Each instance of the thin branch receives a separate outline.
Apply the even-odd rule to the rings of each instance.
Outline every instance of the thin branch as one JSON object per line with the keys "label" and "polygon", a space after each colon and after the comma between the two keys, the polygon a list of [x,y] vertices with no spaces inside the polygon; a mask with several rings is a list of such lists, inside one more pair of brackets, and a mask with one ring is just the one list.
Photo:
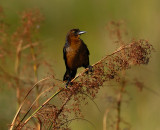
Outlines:
{"label": "thin branch", "polygon": [[121,106],[123,95],[123,94],[125,87],[125,82],[122,82],[122,86],[121,84],[120,88],[121,86],[120,91],[117,97],[117,119],[116,126],[116,130],[120,130],[121,114]]}
{"label": "thin branch", "polygon": [[[65,89],[65,88],[66,87],[62,88],[55,93],[49,98],[37,109],[32,113],[30,117],[26,120],[22,126],[23,127],[34,115],[35,114],[43,107],[46,105],[44,104],[46,104],[53,98],[60,93]],[[116,51],[109,55],[108,55],[100,60],[91,66],[94,66],[100,63],[104,60],[110,56],[114,55],[114,54],[119,52],[124,49],[129,48],[133,43],[130,44],[120,48]],[[87,71],[88,71],[88,68],[87,68],[83,71],[81,71],[83,72],[78,75],[73,79],[72,79],[71,83],[72,82],[77,79],[77,78],[81,76]]]}
{"label": "thin branch", "polygon": [[[31,114],[32,115],[28,117],[22,125],[22,127],[27,124],[28,121],[42,108],[50,101],[56,96],[64,90],[67,88],[64,87],[62,88],[61,88],[58,90],[51,96],[39,107]],[[120,52],[125,49],[130,48],[134,43],[135,42],[132,43],[128,45],[126,45],[120,48],[116,51],[109,55],[108,55],[100,60],[91,66],[96,66],[96,65],[101,63],[109,57],[119,52]],[[84,76],[83,75],[87,70],[88,72],[88,68],[87,68],[83,71],[81,71],[83,72],[79,74],[70,82],[74,82],[78,77]],[[66,103],[70,100],[67,100],[67,102],[63,105],[66,105]],[[60,109],[61,111],[58,112],[61,113],[62,110]],[[62,105],[62,107],[61,108],[65,107]],[[71,95],[72,97],[72,94]]]}
{"label": "thin branch", "polygon": [[[91,66],[95,66],[103,61],[109,57],[121,51],[130,47],[132,47],[130,46],[134,44],[135,43],[131,43],[127,45],[121,47],[111,54],[106,56]],[[72,80],[71,82],[75,81],[78,77],[82,76],[83,74],[89,70],[89,68],[87,68],[79,74],[73,79]]]}
{"label": "thin branch", "polygon": [[21,50],[22,51],[31,47],[32,45],[33,47],[39,45],[39,43],[37,42],[34,43],[31,44],[33,45],[29,44],[28,44],[22,47]]}
{"label": "thin branch", "polygon": [[24,104],[28,96],[31,92],[37,85],[38,84],[41,82],[42,82],[51,78],[51,76],[49,76],[45,78],[40,80],[29,90],[24,99],[17,111],[15,116],[14,117],[14,118],[11,124],[10,130],[12,130],[15,124],[15,122],[22,108],[22,107]]}
{"label": "thin branch", "polygon": [[66,88],[62,88],[60,89],[49,98],[39,107],[37,107],[39,108],[35,110],[28,119],[26,119],[22,126],[23,127],[35,114],[42,108],[52,99]]}
{"label": "thin branch", "polygon": [[[15,67],[15,72],[18,78],[20,77],[20,67],[21,55],[21,51],[23,40],[20,40],[18,44],[16,52]],[[20,84],[18,79],[17,81],[16,88],[16,92],[17,104],[17,108],[18,108],[21,102],[20,101]]]}
{"label": "thin branch", "polygon": [[[90,121],[86,119],[80,118],[73,118],[75,119],[71,119],[59,125],[61,126],[67,123],[78,119],[86,121],[93,126],[95,130],[96,130],[96,126]],[[54,128],[55,128],[55,127],[54,126]],[[60,128],[60,127],[59,126],[59,128]],[[49,130],[50,130],[50,129],[49,128]]]}
{"label": "thin branch", "polygon": [[41,96],[42,95],[47,92],[51,90],[53,87],[51,87],[49,88],[38,95],[34,101],[31,105],[30,107],[23,117],[19,123],[16,127],[16,128],[19,127],[20,124],[25,118],[32,108],[33,106],[36,102]]}
{"label": "thin branch", "polygon": [[100,113],[101,111],[96,103],[90,96],[85,93],[81,92],[81,93],[85,95],[94,103],[97,108]]}
{"label": "thin branch", "polygon": [[109,109],[106,109],[105,113],[103,117],[103,130],[106,130],[107,128],[107,121],[106,121],[109,111]]}
{"label": "thin branch", "polygon": [[[55,121],[61,113],[62,112],[64,107],[70,99],[72,95],[71,93],[69,96],[63,104],[61,108],[56,115],[56,118],[53,120]],[[49,130],[52,128],[53,122],[52,123],[50,126]]]}

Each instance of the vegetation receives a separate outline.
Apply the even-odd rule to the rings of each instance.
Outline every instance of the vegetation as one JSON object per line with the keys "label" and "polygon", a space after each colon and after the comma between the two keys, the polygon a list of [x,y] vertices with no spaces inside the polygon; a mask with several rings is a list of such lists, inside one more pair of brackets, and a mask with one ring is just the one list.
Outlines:
{"label": "vegetation", "polygon": [[[151,54],[154,49],[151,43],[147,40],[142,39],[136,40],[131,39],[127,31],[124,21],[109,21],[106,27],[109,35],[108,36],[116,47],[115,51],[110,54],[106,55],[93,64],[93,72],[85,73],[87,69],[80,71],[78,75],[72,80],[68,88],[65,88],[65,84],[62,80],[58,79],[54,71],[56,68],[52,66],[52,62],[45,56],[43,54],[45,47],[39,36],[39,31],[41,28],[42,22],[45,22],[45,16],[37,9],[28,9],[20,14],[20,21],[17,28],[12,32],[10,32],[11,28],[9,24],[5,20],[5,13],[0,6],[0,81],[1,85],[11,88],[15,93],[16,100],[14,104],[18,109],[11,122],[8,122],[10,130],[15,129],[72,129],[71,125],[77,120],[86,122],[93,129],[99,129],[93,122],[86,118],[87,114],[85,110],[89,104],[93,103],[93,107],[97,109],[103,116],[103,122],[101,126],[104,130],[113,129],[118,130],[126,128],[127,129],[132,129],[132,123],[127,120],[124,115],[123,105],[131,103],[131,98],[135,98],[137,93],[145,88],[150,94],[159,95],[154,90],[147,86],[139,79],[138,74],[134,74],[131,79],[129,74],[132,74],[131,69],[140,68],[141,65],[148,65],[151,59]],[[102,90],[106,91],[105,98],[106,107],[102,113],[97,102],[95,102]],[[131,86],[136,86],[135,96],[129,90]],[[47,71],[49,74],[46,75]]]}

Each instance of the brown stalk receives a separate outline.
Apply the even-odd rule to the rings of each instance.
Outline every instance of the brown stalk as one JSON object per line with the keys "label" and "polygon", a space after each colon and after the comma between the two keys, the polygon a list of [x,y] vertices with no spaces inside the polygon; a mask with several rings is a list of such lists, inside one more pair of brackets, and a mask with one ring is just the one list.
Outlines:
{"label": "brown stalk", "polygon": [[[80,78],[81,79],[83,75],[88,69],[88,68],[83,71],[83,72],[79,74],[71,81],[73,85],[69,86],[68,85],[68,89],[65,89],[65,87],[59,89],[40,106],[23,122],[19,122],[20,124],[20,128],[24,127],[28,122],[28,121],[34,117],[34,116],[39,114],[38,112],[47,104],[56,96],[60,94],[62,91],[63,96],[61,100],[62,101],[64,101],[59,110],[56,106],[56,110],[56,117],[54,117],[52,124],[50,127],[52,127],[53,123],[57,123],[57,119],[61,118],[61,116],[59,116],[64,114],[62,112],[66,109],[64,108],[70,99],[72,95],[75,95],[74,98],[75,101],[81,101],[76,99],[77,97],[78,99],[77,93],[78,95],[81,91],[81,89],[79,89],[83,87],[83,84],[87,90],[88,89],[88,84],[90,81],[86,79],[83,80],[83,79],[78,82],[73,82],[78,78]],[[141,42],[134,42],[128,45],[125,45],[121,47],[117,50],[111,54],[106,56],[105,57],[94,64],[92,66],[96,68],[96,65],[100,66],[105,63],[107,68],[111,66],[107,65],[110,63],[110,59],[117,60],[115,59],[118,53],[121,57],[123,54],[126,48],[129,52],[128,57],[129,57],[127,60],[129,65],[134,65],[134,64],[130,64],[130,61],[135,61],[135,64],[147,64],[146,62],[140,62],[139,59],[142,54],[143,57],[143,52],[140,51],[142,50],[138,50],[136,51],[135,49],[139,48],[142,49],[143,46],[145,47]],[[121,87],[119,91],[119,94],[117,98],[117,118],[116,125],[117,130],[121,129],[120,128],[120,124],[121,120],[120,116],[121,108],[121,104],[123,96],[125,84],[125,82],[121,82]],[[123,60],[124,59],[120,57],[120,61],[121,59],[122,61],[116,66],[121,67],[120,65],[125,65],[125,58],[123,62]],[[126,66],[121,66],[123,67],[115,71],[121,71],[128,69]],[[91,84],[93,88],[97,86],[94,85],[102,86],[104,84],[94,84],[94,81],[93,84]],[[99,75],[101,71],[99,71],[96,74],[100,76],[100,78],[104,78],[103,75]],[[111,73],[109,73],[107,70],[107,74],[104,74],[104,76],[106,76]],[[59,124],[56,124],[56,126],[54,125],[55,128],[59,127]],[[148,53],[145,53],[144,56],[148,57]],[[75,107],[75,108],[73,109],[78,110],[80,109]],[[85,85],[85,80],[88,83],[86,84]],[[109,80],[105,80],[102,82],[107,81]],[[143,45],[142,47],[141,48],[141,44]],[[91,95],[88,91],[86,91],[87,92]],[[136,55],[138,52],[138,56]],[[115,57],[113,56],[115,53]],[[96,69],[95,70],[94,72],[96,72]],[[146,45],[150,46],[147,44],[146,44]],[[95,96],[91,97],[94,98],[94,97]],[[96,75],[91,75],[94,76]],[[108,57],[109,59],[107,59]],[[141,60],[143,61],[143,59]],[[109,78],[108,76],[107,78]],[[113,79],[112,77],[111,79]],[[91,80],[93,80],[92,78]],[[134,54],[133,52],[134,51]],[[142,53],[139,53],[140,52]],[[113,65],[114,67],[114,64]],[[92,88],[91,89],[92,91]],[[78,105],[79,107],[79,104]],[[46,117],[47,119],[47,116]],[[60,123],[61,125],[61,122]]]}
{"label": "brown stalk", "polygon": [[23,105],[24,105],[25,102],[28,96],[31,92],[37,85],[38,84],[41,82],[42,82],[51,78],[52,77],[46,77],[46,78],[39,80],[28,92],[25,97],[23,101],[19,107],[17,111],[11,124],[10,130],[14,130],[13,129],[15,125],[16,120],[18,116],[19,115]]}
{"label": "brown stalk", "polygon": [[120,88],[119,95],[118,93],[117,100],[117,119],[116,126],[116,130],[120,130],[121,114],[121,106],[123,95],[123,94],[125,87],[125,83],[122,83],[122,86]]}
{"label": "brown stalk", "polygon": [[[20,124],[25,118],[28,114],[32,108],[33,106],[37,101],[40,97],[41,96],[52,89],[54,87],[51,87],[47,89],[38,95],[31,105],[28,110],[23,117],[16,127],[16,128],[19,127]],[[38,118],[38,120],[39,120],[39,119]]]}
{"label": "brown stalk", "polygon": [[[66,88],[62,88],[59,90],[53,95],[44,102],[28,119],[26,119],[22,126],[23,128],[24,124],[25,126],[27,122],[41,109],[51,100],[53,99],[51,98],[53,98],[64,90]],[[109,55],[108,55],[100,60],[91,66],[94,66],[100,63],[110,56],[114,55],[114,54],[119,52],[127,48],[131,47],[132,44],[135,44],[133,43],[132,43],[128,45],[126,45],[120,48],[116,51]],[[84,71],[81,72],[83,73],[78,74],[74,79],[73,78],[71,82],[73,82],[79,77],[83,75],[88,69],[87,67]]]}
{"label": "brown stalk", "polygon": [[[38,66],[36,62],[37,62],[36,53],[35,55],[34,45],[33,47],[32,43],[30,43],[30,47],[31,51],[32,59],[34,63],[33,63],[34,77],[34,82],[37,82],[38,80],[38,71],[37,73]],[[39,94],[39,88],[37,84],[36,89],[36,93],[38,97]],[[37,100],[36,105],[39,106],[39,100]]]}
{"label": "brown stalk", "polygon": [[[93,67],[98,64],[99,64],[106,59],[111,56],[119,52],[132,46],[134,43],[130,43],[130,44],[123,46],[119,48],[114,52],[111,54],[106,56],[91,66],[93,66]],[[71,83],[72,82],[78,78],[79,77],[83,75],[84,74],[86,74],[84,73],[88,71],[88,68],[87,68],[79,74],[73,79],[72,79]]]}
{"label": "brown stalk", "polygon": [[15,72],[18,78],[17,82],[16,91],[17,103],[17,107],[18,109],[21,102],[20,101],[20,86],[19,81],[20,75],[19,77],[20,71],[20,65],[21,55],[21,51],[23,40],[20,40],[20,41],[17,47],[16,54],[15,67]]}
{"label": "brown stalk", "polygon": [[65,89],[63,88],[62,88],[59,90],[53,95],[44,102],[37,110],[33,113],[32,114],[28,119],[26,119],[22,126],[22,127],[27,124],[28,121],[41,109],[50,101],[57,95]]}
{"label": "brown stalk", "polygon": [[[69,96],[64,103],[63,103],[61,108],[56,115],[56,119],[55,117],[54,122],[57,118],[58,120],[58,117],[61,113],[62,112],[64,107],[68,102],[69,101],[70,101],[71,96],[72,98],[72,94],[69,95]],[[52,120],[52,124],[50,126],[49,130],[52,128],[53,122]]]}
{"label": "brown stalk", "polygon": [[103,117],[103,130],[107,130],[107,121],[106,120],[108,116],[109,110],[110,109],[106,109],[105,113]]}
{"label": "brown stalk", "polygon": [[34,47],[38,45],[39,45],[36,41],[35,43],[29,44],[26,45],[21,48],[21,51],[27,49],[32,47],[30,46]]}
{"label": "brown stalk", "polygon": [[[93,123],[86,119],[82,118],[73,118],[75,119],[71,119],[67,121],[60,124],[60,126],[62,126],[67,123],[75,120],[83,120],[87,122],[93,126],[95,130],[97,130],[95,125]],[[60,127],[59,128],[60,130]],[[49,128],[49,130],[50,130],[50,129]]]}

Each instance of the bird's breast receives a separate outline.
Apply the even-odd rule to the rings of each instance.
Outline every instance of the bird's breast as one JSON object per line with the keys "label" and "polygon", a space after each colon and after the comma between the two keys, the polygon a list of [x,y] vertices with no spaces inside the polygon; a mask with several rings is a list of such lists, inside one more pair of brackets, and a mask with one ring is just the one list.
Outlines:
{"label": "bird's breast", "polygon": [[79,62],[79,48],[75,47],[69,47],[67,48],[66,49],[67,53],[66,54],[67,60],[67,64],[69,68],[73,69],[77,68],[81,66]]}
{"label": "bird's breast", "polygon": [[74,51],[75,50],[71,47],[67,47],[66,49],[67,53],[73,53]]}
{"label": "bird's breast", "polygon": [[66,55],[67,59],[66,57],[67,62],[67,66],[71,69],[77,69],[79,67],[85,66],[84,65],[89,63],[89,60],[86,46],[80,41],[76,41],[78,42],[73,43],[75,44],[71,43],[66,49]]}

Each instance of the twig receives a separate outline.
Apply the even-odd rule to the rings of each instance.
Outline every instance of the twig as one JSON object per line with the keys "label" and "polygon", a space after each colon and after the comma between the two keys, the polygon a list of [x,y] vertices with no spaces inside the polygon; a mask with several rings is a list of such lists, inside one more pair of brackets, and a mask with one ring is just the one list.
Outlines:
{"label": "twig", "polygon": [[51,78],[50,76],[48,77],[47,77],[37,82],[28,92],[25,97],[23,101],[19,107],[16,113],[16,115],[15,115],[13,120],[11,124],[10,130],[13,130],[13,128],[15,124],[15,122],[22,108],[22,107],[24,104],[28,96],[31,92],[36,86],[38,83],[39,85],[39,83]]}
{"label": "twig", "polygon": [[[20,65],[21,55],[21,51],[23,40],[20,40],[18,46],[17,47],[16,54],[15,67],[15,74],[16,72],[18,79],[19,77],[20,71],[19,73],[20,69]],[[17,109],[19,107],[20,103],[20,87],[19,80],[17,80],[16,90],[17,104]]]}
{"label": "twig", "polygon": [[[70,99],[72,95],[71,93],[69,96],[63,104],[61,108],[56,115],[56,118],[53,120],[55,121],[63,110],[64,107]],[[52,123],[50,126],[49,130],[52,128],[53,122]]]}
{"label": "twig", "polygon": [[107,125],[106,122],[108,121],[106,121],[109,111],[109,109],[106,109],[105,113],[103,117],[103,130],[106,130],[107,129]]}
{"label": "twig", "polygon": [[122,81],[122,85],[121,86],[120,91],[117,97],[117,119],[116,126],[116,130],[120,130],[121,114],[121,106],[123,95],[123,94],[125,87],[125,81]]}
{"label": "twig", "polygon": [[16,127],[16,128],[19,127],[20,124],[25,118],[32,108],[33,106],[37,101],[40,97],[42,95],[52,89],[54,87],[51,87],[49,88],[38,95],[34,101],[31,105],[30,107],[23,117],[19,123]]}
{"label": "twig", "polygon": [[[126,45],[122,47],[121,47],[111,54],[106,56],[91,66],[95,66],[103,61],[109,57],[123,50],[128,48],[135,43],[131,43],[127,45]],[[82,76],[83,74],[89,70],[89,68],[87,68],[79,74],[73,79],[72,80],[71,82],[75,81],[78,77]]]}
{"label": "twig", "polygon": [[[65,88],[66,87],[62,88],[55,93],[49,98],[37,109],[33,112],[29,118],[25,120],[24,124],[21,126],[23,127],[36,113],[42,108],[53,98],[60,93],[65,89]],[[129,48],[133,43],[130,44],[125,46],[121,48],[109,55],[108,55],[94,64],[91,66],[94,66],[100,63],[104,60],[110,56],[114,55],[114,54],[119,52],[124,49]],[[71,83],[72,82],[82,75],[87,71],[88,71],[88,68],[86,68],[83,72],[78,75],[73,79],[72,79]]]}
{"label": "twig", "polygon": [[96,103],[90,96],[85,93],[80,92],[89,98],[95,105],[97,108],[100,113],[101,111]]}
{"label": "twig", "polygon": [[[56,96],[64,90],[65,90],[65,87],[62,88],[58,90],[51,96],[40,106],[31,114],[32,115],[28,117],[22,125],[22,127],[27,124],[28,121],[42,108],[50,101]],[[100,60],[91,66],[96,66],[96,65],[101,63],[106,59],[111,56],[117,53],[122,51],[123,50],[128,48],[132,46],[134,43],[133,43],[126,45],[120,48],[116,51],[109,55],[108,55]],[[117,125],[119,125],[120,116],[120,112],[121,101],[122,95],[120,94],[118,98],[120,101],[120,102],[117,102],[118,106],[117,108],[118,116],[119,119],[117,121]],[[74,82],[78,77],[83,76],[83,75],[87,70],[88,72],[88,68],[86,68],[83,72],[77,75],[71,82]],[[123,92],[123,88],[122,87],[121,92]],[[69,100],[64,104],[65,106],[66,104]],[[60,108],[63,108],[63,104],[62,107]],[[61,111],[58,112],[61,113]],[[117,130],[119,130],[118,128]]]}
{"label": "twig", "polygon": [[23,127],[35,114],[42,108],[52,99],[66,88],[62,88],[55,93],[49,98],[39,107],[37,107],[39,108],[35,110],[28,119],[26,119],[22,126]]}
{"label": "twig", "polygon": [[[74,120],[77,120],[78,119],[86,121],[93,126],[95,130],[96,130],[96,126],[90,121],[86,119],[80,118],[73,118],[75,119],[71,119],[65,122],[60,125],[61,126],[65,124]],[[54,128],[55,128],[55,127],[54,126]],[[60,127],[59,126],[59,128],[60,128]]]}
{"label": "twig", "polygon": [[22,47],[21,50],[22,51],[31,47],[32,45],[33,47],[38,45],[38,43],[36,42],[34,43],[31,44],[33,45],[29,44],[28,44]]}

